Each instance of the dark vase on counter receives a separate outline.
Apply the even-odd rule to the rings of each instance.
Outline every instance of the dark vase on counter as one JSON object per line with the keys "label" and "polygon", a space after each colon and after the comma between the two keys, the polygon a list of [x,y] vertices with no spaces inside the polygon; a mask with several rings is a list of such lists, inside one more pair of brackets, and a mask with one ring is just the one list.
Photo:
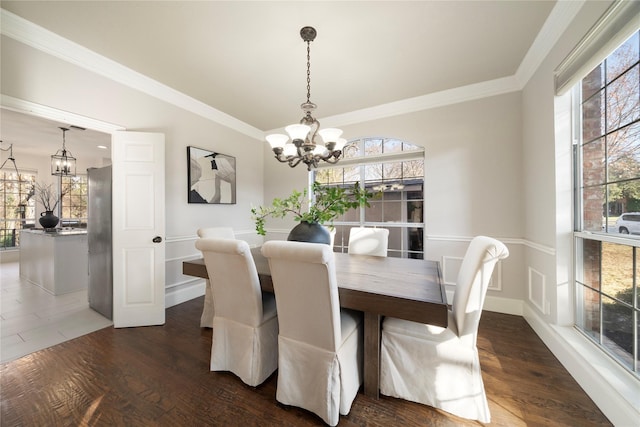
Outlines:
{"label": "dark vase on counter", "polygon": [[53,214],[53,211],[44,211],[46,212],[42,212],[39,221],[41,225],[44,229],[51,229],[56,227],[59,221],[59,218]]}
{"label": "dark vase on counter", "polygon": [[287,239],[290,241],[296,241],[316,243],[331,244],[331,236],[329,230],[321,224],[315,223],[311,223],[304,221],[302,221],[292,229]]}

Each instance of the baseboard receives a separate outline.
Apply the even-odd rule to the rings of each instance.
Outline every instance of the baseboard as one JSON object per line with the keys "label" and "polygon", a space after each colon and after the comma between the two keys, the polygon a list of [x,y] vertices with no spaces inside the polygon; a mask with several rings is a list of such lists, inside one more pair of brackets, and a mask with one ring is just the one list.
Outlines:
{"label": "baseboard", "polygon": [[629,426],[637,426],[640,419],[640,384],[638,380],[604,353],[600,351],[586,338],[572,327],[564,327],[547,324],[532,308],[525,304],[523,316],[536,333],[609,420],[616,426],[624,427]]}
{"label": "baseboard", "polygon": [[204,279],[178,288],[172,288],[168,289],[165,295],[165,308],[167,308],[189,301],[189,300],[203,296],[205,292],[205,282]]}
{"label": "baseboard", "polygon": [[483,306],[483,310],[484,310],[506,314],[523,316],[523,301],[521,300],[512,299],[487,295]]}

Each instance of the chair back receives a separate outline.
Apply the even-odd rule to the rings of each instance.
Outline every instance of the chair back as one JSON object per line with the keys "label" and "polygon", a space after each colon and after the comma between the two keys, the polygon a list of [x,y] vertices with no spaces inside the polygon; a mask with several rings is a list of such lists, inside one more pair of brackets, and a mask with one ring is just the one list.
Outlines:
{"label": "chair back", "polygon": [[206,228],[201,228],[197,230],[198,237],[203,238],[218,238],[235,239],[235,235],[233,229],[230,227],[210,227]]}
{"label": "chair back", "polygon": [[350,230],[348,246],[348,253],[353,254],[370,255],[386,257],[387,255],[389,230],[382,228],[354,227]]}
{"label": "chair back", "polygon": [[275,240],[265,242],[262,248],[263,255],[268,258],[276,299],[279,323],[279,332],[281,336],[334,352],[338,349],[341,339],[340,309],[334,259],[332,248],[328,245],[313,243]]}
{"label": "chair back", "polygon": [[480,318],[489,282],[496,264],[500,260],[508,257],[509,251],[503,243],[495,239],[484,236],[476,236],[472,240],[466,252],[458,275],[452,308],[452,312],[455,320],[458,336],[470,336],[472,340],[471,344],[475,346]]}
{"label": "chair back", "polygon": [[248,243],[242,240],[202,238],[196,241],[196,248],[202,251],[212,288],[215,316],[233,319],[241,323],[252,326],[258,326],[262,320],[263,314],[262,293],[256,268]]}

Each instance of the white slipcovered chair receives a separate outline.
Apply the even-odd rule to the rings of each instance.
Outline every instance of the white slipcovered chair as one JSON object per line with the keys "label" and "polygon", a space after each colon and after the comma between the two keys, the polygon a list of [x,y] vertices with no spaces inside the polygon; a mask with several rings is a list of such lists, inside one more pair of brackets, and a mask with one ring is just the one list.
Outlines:
{"label": "white slipcovered chair", "polygon": [[212,330],[211,371],[230,371],[237,375],[246,385],[257,386],[263,382],[277,369],[278,351],[277,345],[278,329],[278,321],[274,294],[262,293],[256,267],[247,242],[233,239],[199,239],[196,243],[196,247],[203,252],[206,268],[211,281],[215,311]]}
{"label": "white slipcovered chair", "polygon": [[362,318],[361,313],[340,308],[333,252],[329,245],[313,243],[285,241],[267,241],[262,248],[262,253],[268,258],[276,297],[280,327],[278,342],[279,348],[278,376],[276,397],[279,402],[303,408],[316,414],[333,427],[338,423],[340,414],[347,415],[362,383]]}
{"label": "white slipcovered chair", "polygon": [[[203,327],[212,328],[213,324],[214,310],[214,306],[212,297],[210,280],[206,280],[205,289],[205,297],[202,315],[201,314],[200,326]],[[197,230],[197,235],[201,238],[220,238],[235,239],[235,235],[232,228],[228,227],[211,227],[207,228],[201,228]]]}
{"label": "white slipcovered chair", "polygon": [[389,230],[383,228],[353,227],[350,231],[348,245],[348,253],[353,254],[370,255],[386,257],[387,255]]}
{"label": "white slipcovered chair", "polygon": [[482,378],[476,342],[481,313],[490,278],[497,262],[510,254],[503,242],[484,236],[477,236],[471,242],[466,252],[458,275],[453,303],[448,318],[448,327],[444,328],[393,318],[385,318],[383,322],[381,349],[381,375],[380,390],[383,395],[401,398],[439,408],[460,417],[477,420],[486,423],[490,422],[490,414]]}

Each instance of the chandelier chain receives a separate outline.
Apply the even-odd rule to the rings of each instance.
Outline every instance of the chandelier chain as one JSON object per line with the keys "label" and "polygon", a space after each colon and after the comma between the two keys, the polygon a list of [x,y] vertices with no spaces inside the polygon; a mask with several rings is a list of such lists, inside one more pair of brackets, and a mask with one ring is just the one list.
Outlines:
{"label": "chandelier chain", "polygon": [[307,41],[307,103],[310,103],[310,52],[310,41]]}

